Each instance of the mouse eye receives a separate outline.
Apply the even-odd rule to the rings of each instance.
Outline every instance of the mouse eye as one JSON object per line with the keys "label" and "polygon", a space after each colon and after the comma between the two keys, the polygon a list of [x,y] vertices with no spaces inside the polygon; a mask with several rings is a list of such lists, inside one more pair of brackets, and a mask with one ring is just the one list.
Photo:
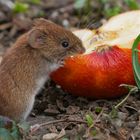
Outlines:
{"label": "mouse eye", "polygon": [[66,48],[69,47],[69,43],[66,41],[64,41],[61,43],[62,47]]}

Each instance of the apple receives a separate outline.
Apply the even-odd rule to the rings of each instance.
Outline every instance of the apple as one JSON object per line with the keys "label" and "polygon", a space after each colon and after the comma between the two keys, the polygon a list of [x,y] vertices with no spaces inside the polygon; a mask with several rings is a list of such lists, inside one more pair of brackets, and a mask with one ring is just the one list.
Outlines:
{"label": "apple", "polygon": [[90,30],[86,29],[74,31],[74,34],[78,36],[82,41],[86,49],[86,53],[79,55],[66,59],[64,67],[63,67],[52,73],[51,78],[59,85],[65,90],[70,93],[77,96],[83,96],[92,98],[97,99],[103,99],[115,98],[123,95],[129,92],[124,88],[119,85],[124,84],[135,85],[135,83],[132,66],[132,56],[131,51],[132,45],[134,41],[140,32],[140,10],[135,11],[127,12],[111,18],[111,19],[97,30]]}

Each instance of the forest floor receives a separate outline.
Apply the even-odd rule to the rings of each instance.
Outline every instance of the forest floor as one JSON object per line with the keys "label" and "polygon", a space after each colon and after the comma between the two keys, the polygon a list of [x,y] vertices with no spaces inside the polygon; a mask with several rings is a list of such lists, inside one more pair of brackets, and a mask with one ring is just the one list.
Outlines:
{"label": "forest floor", "polygon": [[[41,127],[33,133],[28,139],[33,140],[37,140],[41,139],[46,133],[48,137],[58,137],[54,139],[67,140],[140,140],[140,93],[131,94],[125,102],[119,107],[115,111],[113,108],[123,100],[125,96],[118,99],[108,100],[90,100],[86,98],[82,97],[75,97],[70,94],[65,92],[61,89],[52,81],[49,81],[44,87],[38,96],[37,96],[35,105],[33,110],[30,116],[27,121],[32,125],[41,124]],[[45,1],[45,0],[38,4],[32,4],[27,12],[15,14],[10,7],[10,2],[13,1],[7,0],[9,3],[5,1],[0,1],[0,55],[3,55],[6,49],[12,45],[19,36],[30,29],[31,25],[32,19],[38,17],[44,17],[53,21],[69,29],[74,28],[87,28],[94,29],[100,26],[104,21],[105,23],[108,18],[101,9],[107,6],[111,6],[111,4],[106,5],[102,6],[101,4],[97,2],[92,5],[91,6],[90,12],[86,13],[76,10],[74,5],[73,0],[65,0],[67,1],[57,0]],[[127,6],[123,6],[123,11],[131,10]],[[123,5],[119,0],[118,3]]]}

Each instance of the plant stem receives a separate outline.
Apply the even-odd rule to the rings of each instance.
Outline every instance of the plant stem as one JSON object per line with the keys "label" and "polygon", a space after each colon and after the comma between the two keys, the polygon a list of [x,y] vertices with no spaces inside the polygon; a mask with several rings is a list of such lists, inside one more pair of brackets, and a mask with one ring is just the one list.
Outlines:
{"label": "plant stem", "polygon": [[135,87],[131,89],[125,98],[114,107],[116,109],[117,109],[121,106],[122,106],[123,103],[129,98],[130,94],[137,92],[138,92],[138,88],[136,87]]}

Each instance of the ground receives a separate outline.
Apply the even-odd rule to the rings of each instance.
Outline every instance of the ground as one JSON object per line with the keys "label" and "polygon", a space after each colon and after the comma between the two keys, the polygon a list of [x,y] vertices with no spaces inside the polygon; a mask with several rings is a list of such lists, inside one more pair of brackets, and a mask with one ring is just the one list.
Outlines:
{"label": "ground", "polygon": [[[90,100],[83,97],[76,97],[64,91],[52,81],[50,80],[44,87],[36,99],[35,105],[33,110],[27,121],[33,126],[32,133],[24,139],[34,140],[38,140],[43,138],[41,137],[49,133],[48,137],[58,134],[56,139],[69,140],[133,140],[140,140],[140,99],[140,94],[137,92],[130,95],[125,102],[115,109],[113,108],[117,105],[124,99],[126,95],[118,99],[108,100]],[[111,1],[107,3],[102,3],[97,0],[93,0],[89,6],[85,7],[85,12],[76,8],[73,0],[52,0],[50,1],[44,0],[40,2],[34,0],[30,1],[28,6],[30,6],[26,12],[26,7],[21,13],[17,12],[20,8],[15,9],[11,9],[13,1],[8,0],[6,1],[0,1],[0,53],[2,56],[6,49],[12,45],[19,35],[20,35],[27,31],[31,28],[32,19],[39,17],[44,17],[49,19],[65,27],[70,29],[75,28],[88,28],[93,29],[98,27],[108,19],[110,15],[109,11],[105,11],[116,4],[117,5],[123,5],[120,12],[126,11],[132,9],[126,5],[120,0],[116,2]],[[34,126],[37,124],[40,124],[40,128]],[[37,130],[33,131],[35,128],[39,128]]]}

